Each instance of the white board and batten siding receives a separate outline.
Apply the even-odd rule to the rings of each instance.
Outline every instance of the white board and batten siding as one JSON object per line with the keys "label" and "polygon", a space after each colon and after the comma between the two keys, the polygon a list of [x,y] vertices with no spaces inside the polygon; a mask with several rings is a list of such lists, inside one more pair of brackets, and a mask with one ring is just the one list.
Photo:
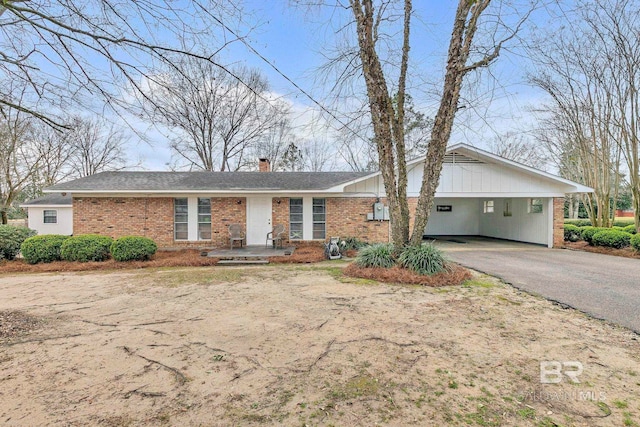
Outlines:
{"label": "white board and batten siding", "polygon": [[[444,164],[439,184],[436,191],[436,197],[451,197],[490,196],[503,195],[513,197],[528,195],[535,197],[564,196],[563,190],[552,185],[544,178],[527,175],[506,169],[498,165],[482,163],[469,164]],[[408,192],[411,197],[419,194],[422,178],[422,167],[415,167],[408,173]]]}
{"label": "white board and batten siding", "polygon": [[[562,197],[569,189],[564,186],[543,177],[537,176],[497,164],[483,162],[460,155],[453,157],[454,152],[445,158],[439,184],[436,191],[436,197],[495,197],[499,196],[512,197]],[[385,196],[383,180],[379,174],[362,181],[347,186],[344,191],[351,194],[375,194],[381,197]],[[408,174],[408,197],[418,197],[423,178],[423,161],[409,166]]]}
{"label": "white board and batten siding", "polygon": [[[486,156],[475,157],[466,153],[453,152],[448,152],[445,158],[439,184],[436,191],[434,205],[425,235],[477,235],[547,245],[551,246],[553,241],[553,197],[562,197],[569,192],[575,192],[575,188],[566,182],[512,163],[497,161]],[[346,187],[344,193],[374,194],[384,198],[384,187],[380,174]],[[409,164],[408,173],[408,197],[418,197],[423,177],[423,161]],[[541,199],[543,206],[542,213],[529,213],[530,199]],[[484,213],[484,203],[487,199],[493,201],[494,211],[490,213]],[[510,204],[509,215],[504,214],[506,203]],[[437,205],[444,205],[448,211],[438,211]]]}

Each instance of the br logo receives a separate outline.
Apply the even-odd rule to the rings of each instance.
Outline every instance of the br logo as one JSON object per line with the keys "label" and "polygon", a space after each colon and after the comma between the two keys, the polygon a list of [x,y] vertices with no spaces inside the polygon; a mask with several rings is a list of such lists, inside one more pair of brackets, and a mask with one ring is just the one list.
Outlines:
{"label": "br logo", "polygon": [[575,361],[567,361],[563,362],[555,361],[540,361],[540,382],[544,384],[560,383],[565,375],[572,383],[580,383],[578,376],[582,374],[583,370],[583,366],[582,363]]}

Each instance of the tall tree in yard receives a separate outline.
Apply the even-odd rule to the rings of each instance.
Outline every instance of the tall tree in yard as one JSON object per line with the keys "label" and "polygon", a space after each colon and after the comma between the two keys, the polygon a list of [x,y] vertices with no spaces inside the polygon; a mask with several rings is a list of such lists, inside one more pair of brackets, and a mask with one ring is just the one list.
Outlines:
{"label": "tall tree in yard", "polygon": [[390,210],[392,242],[398,247],[408,244],[421,245],[423,231],[426,227],[438,185],[446,148],[450,138],[465,75],[472,71],[490,65],[499,55],[503,44],[515,35],[528,13],[496,43],[490,48],[474,54],[474,40],[483,16],[492,0],[458,0],[448,51],[447,61],[439,107],[434,119],[425,160],[423,179],[415,213],[413,232],[410,237],[409,207],[407,197],[407,173],[405,135],[406,91],[409,60],[412,7],[412,0],[404,0],[401,51],[395,96],[391,95],[383,62],[378,54],[379,28],[385,20],[384,14],[389,2],[382,2],[377,9],[373,0],[350,0],[350,6],[355,18],[360,61],[366,86],[380,168],[383,178]]}
{"label": "tall tree in yard", "polygon": [[[32,133],[33,127],[31,117],[19,110],[10,107],[0,111],[0,224],[6,224],[8,220],[7,214],[9,209],[16,198],[32,181],[39,167],[41,158],[33,143]],[[18,100],[15,105],[20,105]]]}
{"label": "tall tree in yard", "polygon": [[[111,0],[73,0],[45,1],[1,0],[0,5],[0,80],[29,86],[31,96],[20,104],[13,102],[5,84],[0,85],[0,110],[11,108],[38,118],[55,127],[64,127],[59,112],[81,105],[84,110],[127,107],[130,94],[141,94],[141,81],[154,75],[158,68],[169,66],[178,58],[192,58],[224,69],[224,65],[215,62],[214,55],[220,49],[245,35],[238,28],[232,34],[226,29],[242,27],[242,9],[232,0],[187,0],[183,1],[161,0],[150,1],[142,0],[115,1]],[[197,47],[207,48],[201,55],[195,53]]]}
{"label": "tall tree in yard", "polygon": [[[285,121],[286,111],[285,107],[269,100],[267,79],[257,70],[239,66],[229,72],[213,64],[190,58],[177,61],[162,74],[155,77],[144,92],[142,102],[149,116],[176,133],[171,140],[172,151],[187,167],[209,171],[237,170],[245,165],[247,154],[258,148],[260,144]],[[285,125],[284,131],[289,132]]]}
{"label": "tall tree in yard", "polygon": [[[640,30],[640,12],[636,2],[628,0],[605,1],[601,0],[585,0],[579,2],[569,18],[573,22],[570,28],[562,27],[550,33],[542,48],[533,48],[532,54],[538,67],[530,80],[548,94],[549,102],[541,109],[546,115],[541,122],[545,134],[550,135],[547,144],[555,151],[567,155],[578,171],[575,178],[594,188],[595,192],[584,197],[586,208],[594,225],[610,226],[613,218],[613,207],[611,201],[616,199],[621,177],[620,167],[622,162],[626,164],[635,213],[635,226],[640,227],[640,121],[638,117],[640,110],[640,52],[636,37]],[[573,168],[565,166],[560,173],[571,173]]]}

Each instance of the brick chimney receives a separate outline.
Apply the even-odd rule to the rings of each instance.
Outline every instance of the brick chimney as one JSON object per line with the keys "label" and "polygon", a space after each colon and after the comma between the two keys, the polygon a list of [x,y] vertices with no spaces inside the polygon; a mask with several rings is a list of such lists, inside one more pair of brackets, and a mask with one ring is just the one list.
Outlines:
{"label": "brick chimney", "polygon": [[266,158],[260,158],[259,161],[259,171],[262,172],[270,172],[271,170],[270,160]]}

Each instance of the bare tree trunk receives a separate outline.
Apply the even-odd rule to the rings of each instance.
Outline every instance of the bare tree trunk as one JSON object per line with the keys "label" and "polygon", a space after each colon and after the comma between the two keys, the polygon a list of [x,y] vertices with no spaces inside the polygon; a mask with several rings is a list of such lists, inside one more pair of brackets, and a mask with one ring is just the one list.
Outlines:
{"label": "bare tree trunk", "polygon": [[[380,168],[384,183],[390,212],[391,234],[392,241],[397,248],[404,246],[408,239],[408,202],[406,196],[406,160],[404,156],[404,139],[394,142],[394,135],[393,122],[402,122],[402,114],[396,117],[380,60],[376,51],[376,40],[375,35],[377,22],[374,18],[374,8],[371,0],[351,0],[351,6],[356,20],[359,48],[359,52],[369,100],[369,105],[379,159]],[[405,0],[405,43],[403,49],[403,62],[408,56],[408,29],[411,6],[411,0]],[[405,173],[402,182],[396,182],[396,166]],[[394,146],[401,147],[401,153],[394,153]],[[403,136],[402,131],[396,130],[396,135]],[[399,190],[399,185],[404,185],[403,189]]]}
{"label": "bare tree trunk", "polygon": [[411,245],[417,245],[421,244],[423,236],[435,198],[435,193],[439,183],[446,148],[449,141],[460,95],[463,79],[468,72],[477,68],[486,66],[499,55],[501,44],[497,45],[493,52],[472,65],[467,65],[473,38],[476,32],[479,18],[488,6],[491,0],[473,1],[460,0],[457,9],[449,49],[443,92],[439,108],[435,118],[430,141],[423,171],[423,178],[415,215],[414,226],[411,237]]}

